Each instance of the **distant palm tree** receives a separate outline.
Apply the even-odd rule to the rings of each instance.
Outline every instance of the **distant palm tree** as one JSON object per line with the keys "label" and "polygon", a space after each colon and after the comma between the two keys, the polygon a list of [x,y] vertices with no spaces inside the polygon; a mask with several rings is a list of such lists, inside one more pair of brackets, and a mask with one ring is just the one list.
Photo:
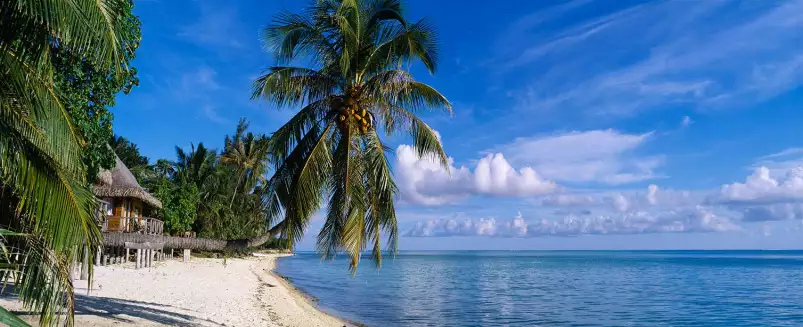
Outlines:
{"label": "distant palm tree", "polygon": [[119,159],[132,173],[137,179],[137,180],[141,182],[148,177],[148,175],[152,173],[152,169],[149,165],[149,159],[141,154],[139,149],[136,144],[133,143],[124,137],[116,135],[110,139],[109,144]]}
{"label": "distant palm tree", "polygon": [[176,151],[175,173],[177,178],[182,181],[196,184],[199,190],[204,189],[204,184],[208,182],[214,177],[216,162],[216,151],[205,147],[202,143],[198,143],[197,149],[193,143],[188,154],[184,149],[177,146]]}
{"label": "distant palm tree", "polygon": [[250,132],[245,133],[249,125],[245,119],[241,119],[238,125],[234,137],[226,136],[224,143],[225,148],[220,158],[221,163],[233,166],[236,170],[237,177],[230,203],[230,207],[233,205],[237,192],[241,185],[247,186],[244,192],[247,192],[256,186],[257,182],[265,182],[264,176],[269,165],[268,156],[268,138],[264,136],[257,136]]}
{"label": "distant palm tree", "polygon": [[[69,265],[85,252],[92,258],[92,248],[100,244],[100,232],[93,213],[97,206],[94,197],[86,186],[85,169],[80,156],[83,142],[62,103],[54,85],[50,49],[56,47],[74,53],[100,68],[122,67],[123,58],[119,50],[124,46],[120,39],[121,19],[132,5],[129,1],[111,0],[35,1],[0,1],[0,227],[0,279],[4,282],[13,282],[27,308],[40,314],[40,325],[48,326],[58,323],[60,314],[66,314],[66,325],[73,325],[74,301]],[[0,309],[0,322],[14,326],[26,324],[4,309]]]}
{"label": "distant palm tree", "polygon": [[141,155],[139,149],[136,144],[133,143],[124,137],[117,135],[112,137],[109,143],[115,153],[126,166],[127,168],[131,169],[137,167],[147,166],[149,161],[147,157]]}
{"label": "distant palm tree", "polygon": [[[266,186],[268,219],[284,216],[274,231],[281,231],[290,242],[297,242],[302,236],[311,216],[323,206],[324,198],[328,196],[328,210],[325,223],[317,238],[317,248],[326,259],[343,250],[351,256],[350,269],[355,272],[361,254],[370,243],[374,263],[381,265],[381,236],[384,232],[389,238],[388,249],[395,254],[398,232],[393,198],[397,190],[386,155],[389,149],[378,136],[378,128],[387,134],[404,133],[411,135],[419,156],[433,156],[446,168],[447,158],[434,131],[415,114],[423,110],[452,110],[449,101],[431,86],[415,80],[407,69],[414,60],[420,60],[430,73],[435,73],[437,57],[436,37],[432,27],[426,20],[411,22],[405,20],[400,0],[328,0],[313,5],[302,14],[282,13],[265,30],[265,42],[276,56],[277,64],[254,82],[253,97],[264,99],[281,107],[300,106],[299,112],[271,136],[269,150],[277,170]],[[309,66],[293,66],[295,61],[309,61]]]}

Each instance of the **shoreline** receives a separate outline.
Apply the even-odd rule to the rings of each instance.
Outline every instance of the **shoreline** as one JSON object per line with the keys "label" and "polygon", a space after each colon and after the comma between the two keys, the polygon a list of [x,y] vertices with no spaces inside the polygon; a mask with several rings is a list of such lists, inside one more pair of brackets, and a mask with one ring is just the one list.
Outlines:
{"label": "shoreline", "polygon": [[[75,294],[76,302],[75,325],[88,327],[111,326],[249,326],[358,326],[352,323],[321,310],[301,292],[273,271],[279,258],[291,254],[266,254],[244,258],[215,259],[194,257],[188,262],[173,260],[154,262],[154,267],[135,270],[132,263],[96,267],[91,294],[87,294],[87,281],[75,281]],[[38,317],[22,310],[22,305],[15,295],[5,292],[0,298],[0,305],[34,325],[38,321]]]}
{"label": "shoreline", "polygon": [[322,314],[329,316],[342,322],[344,327],[367,327],[367,325],[339,316],[324,309],[325,307],[321,305],[319,300],[312,295],[294,286],[290,278],[280,274],[275,271],[275,268],[281,258],[293,256],[295,254],[287,254],[285,255],[277,256],[274,262],[274,267],[269,272],[286,288],[296,295],[300,301],[304,301]]}

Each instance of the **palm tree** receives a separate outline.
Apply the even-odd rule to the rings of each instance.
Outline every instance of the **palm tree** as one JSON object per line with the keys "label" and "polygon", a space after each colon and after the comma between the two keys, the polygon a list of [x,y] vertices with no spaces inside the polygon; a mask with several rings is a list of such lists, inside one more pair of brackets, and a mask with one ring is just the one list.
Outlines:
{"label": "palm tree", "polygon": [[175,173],[178,178],[186,182],[196,184],[199,190],[203,189],[204,184],[208,182],[215,174],[216,151],[205,147],[203,143],[199,143],[197,149],[193,143],[189,153],[177,146],[176,151]]}
{"label": "palm tree", "polygon": [[139,149],[136,144],[133,143],[124,137],[116,135],[111,138],[109,144],[115,153],[126,166],[130,169],[147,166],[149,161],[147,157],[141,155]]}
{"label": "palm tree", "polygon": [[149,165],[149,159],[141,154],[139,149],[136,144],[133,143],[124,137],[118,135],[114,135],[109,142],[109,145],[117,156],[140,182],[144,179],[147,179],[153,171]]}
{"label": "palm tree", "polygon": [[[276,56],[277,66],[271,67],[254,82],[252,97],[266,100],[280,107],[301,107],[297,114],[271,136],[269,150],[276,172],[267,184],[267,209],[269,217],[283,217],[277,228],[291,242],[297,242],[302,236],[311,216],[323,206],[324,198],[328,197],[327,219],[317,238],[317,247],[325,259],[345,250],[351,258],[350,267],[353,273],[359,262],[360,255],[370,243],[373,262],[381,266],[381,236],[384,232],[389,239],[388,250],[395,254],[398,234],[393,198],[397,190],[386,155],[389,149],[380,139],[378,131],[382,130],[388,135],[403,133],[411,135],[419,156],[434,156],[447,168],[447,158],[434,131],[415,114],[423,110],[452,110],[449,101],[431,86],[415,80],[408,70],[411,63],[420,60],[430,73],[435,73],[437,60],[436,37],[432,27],[426,20],[410,22],[405,19],[400,0],[320,0],[301,14],[284,13],[277,16],[272,24],[265,29],[264,40]],[[297,61],[308,61],[308,66],[294,66]]]}
{"label": "palm tree", "polygon": [[[121,19],[132,4],[128,1],[112,0],[34,1],[0,1],[0,227],[0,280],[13,283],[26,307],[40,314],[40,326],[58,324],[60,314],[66,314],[66,325],[73,325],[74,299],[70,276],[70,264],[87,250],[91,258],[94,252],[88,250],[100,244],[100,233],[93,213],[97,206],[94,197],[86,186],[85,171],[80,155],[83,142],[60,100],[53,82],[50,48],[56,47],[71,51],[101,68],[122,67],[123,58],[120,51],[125,46],[120,40]],[[0,312],[0,322],[15,326],[25,324],[3,308]]]}
{"label": "palm tree", "polygon": [[233,205],[238,190],[243,183],[247,186],[244,191],[250,191],[250,189],[256,186],[257,182],[265,182],[264,176],[269,163],[268,160],[268,138],[264,136],[257,136],[250,132],[245,133],[249,125],[245,119],[241,119],[238,124],[236,132],[233,138],[226,136],[224,143],[226,147],[220,157],[221,163],[233,166],[237,175],[229,207]]}

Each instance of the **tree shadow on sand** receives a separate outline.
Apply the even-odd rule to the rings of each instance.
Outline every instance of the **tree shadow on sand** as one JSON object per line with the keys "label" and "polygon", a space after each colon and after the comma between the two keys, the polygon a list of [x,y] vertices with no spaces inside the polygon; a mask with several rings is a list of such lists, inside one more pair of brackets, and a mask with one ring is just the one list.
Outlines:
{"label": "tree shadow on sand", "polygon": [[[202,325],[225,326],[216,322],[198,317],[191,314],[186,314],[169,311],[164,309],[173,306],[158,303],[128,300],[116,298],[76,295],[76,308],[75,312],[76,320],[80,320],[80,316],[93,315],[120,322],[132,323],[137,322],[128,317],[134,317],[149,321],[166,325],[188,327],[199,326],[201,322],[206,322]],[[185,312],[190,310],[183,309]]]}
{"label": "tree shadow on sand", "polygon": [[[80,326],[81,316],[97,316],[109,320],[109,323],[141,323],[145,321],[167,325],[185,327],[208,326],[225,326],[225,325],[189,314],[169,311],[168,308],[180,309],[182,311],[190,311],[190,310],[159,303],[130,300],[115,298],[84,295],[75,293],[76,304],[75,313],[76,326]],[[9,300],[17,300],[17,294],[7,289],[0,297]],[[13,311],[12,313],[23,316],[34,316],[31,311]]]}

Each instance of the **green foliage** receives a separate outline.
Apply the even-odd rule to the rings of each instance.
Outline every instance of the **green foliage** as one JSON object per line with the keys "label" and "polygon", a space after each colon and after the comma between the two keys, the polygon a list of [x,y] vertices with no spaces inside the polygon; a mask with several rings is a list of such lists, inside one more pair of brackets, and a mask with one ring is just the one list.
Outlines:
{"label": "green foliage", "polygon": [[108,143],[113,150],[124,164],[130,169],[134,169],[140,167],[144,167],[148,165],[149,159],[141,154],[139,149],[136,144],[133,143],[121,136],[114,135],[109,139],[107,139]]}
{"label": "green foliage", "polygon": [[151,193],[162,201],[163,208],[157,211],[157,216],[162,218],[165,224],[165,231],[173,235],[187,231],[191,231],[196,218],[197,209],[200,201],[200,194],[195,184],[182,182],[174,183],[166,178],[162,178],[154,185],[149,187]]}
{"label": "green foliage", "polygon": [[219,153],[201,143],[188,149],[176,147],[176,160],[159,159],[154,165],[147,165],[147,158],[141,155],[137,146],[119,136],[111,143],[119,157],[134,173],[141,185],[162,201],[164,207],[156,213],[159,217],[164,219],[167,231],[174,233],[193,230],[201,237],[223,239],[242,239],[264,234],[270,222],[265,220],[263,205],[265,195],[263,191],[264,176],[269,166],[267,149],[268,137],[248,132],[248,121],[241,120],[234,135],[224,137],[224,150]]}
{"label": "green foliage", "polygon": [[266,221],[262,206],[264,194],[261,186],[265,179],[264,175],[269,166],[267,149],[268,137],[264,135],[257,135],[247,131],[249,123],[241,119],[233,136],[226,136],[224,140],[224,149],[218,157],[214,155],[215,151],[206,150],[201,145],[185,156],[178,152],[179,162],[186,157],[183,161],[196,163],[184,165],[190,167],[189,171],[202,171],[202,173],[186,174],[190,176],[198,176],[193,180],[200,181],[203,200],[199,207],[198,218],[195,229],[199,236],[222,239],[236,239],[253,237],[264,233],[270,222]]}
{"label": "green foliage", "polygon": [[[313,214],[319,211],[327,200],[327,218],[317,238],[317,248],[324,258],[330,258],[339,252],[346,252],[351,258],[350,269],[355,272],[361,255],[369,246],[376,266],[381,265],[382,251],[380,240],[383,234],[388,236],[387,250],[395,254],[398,234],[393,197],[397,191],[387,158],[388,147],[380,140],[380,130],[389,135],[400,133],[410,135],[419,156],[433,156],[447,169],[447,157],[434,131],[415,114],[425,110],[452,111],[449,101],[435,89],[414,79],[406,69],[414,62],[421,62],[431,74],[435,72],[437,60],[437,36],[427,20],[406,21],[400,0],[333,0],[318,1],[301,14],[282,13],[264,30],[265,42],[275,56],[276,64],[254,81],[252,97],[265,100],[278,106],[300,108],[297,114],[271,136],[268,146],[269,158],[275,167],[275,173],[265,185],[265,209],[267,221],[280,220],[281,235],[293,244],[301,239]],[[293,66],[302,60],[309,63],[305,66]]]}
{"label": "green foliage", "polygon": [[272,238],[267,242],[263,244],[260,248],[265,249],[282,250],[286,250],[290,249],[288,245],[289,245],[286,239],[278,238]]}
{"label": "green foliage", "polygon": [[107,108],[114,106],[116,95],[120,93],[128,94],[134,86],[139,84],[136,68],[128,66],[135,57],[135,51],[138,47],[141,39],[139,18],[132,14],[133,1],[125,1],[128,7],[124,11],[124,16],[120,19],[121,27],[119,35],[119,50],[124,59],[117,66],[99,67],[86,60],[81,53],[54,43],[51,47],[51,58],[54,69],[54,82],[74,126],[86,142],[82,155],[84,163],[87,167],[87,181],[92,182],[100,169],[108,169],[114,167],[114,158],[111,151],[106,144],[113,136],[112,125],[113,115]]}
{"label": "green foliage", "polygon": [[[39,325],[44,326],[63,324],[73,326],[75,300],[69,274],[69,264],[87,250],[91,259],[101,237],[94,215],[97,204],[86,184],[87,172],[83,163],[83,135],[74,125],[54,81],[57,77],[52,50],[55,46],[96,67],[97,71],[115,71],[111,78],[121,78],[124,56],[119,49],[126,47],[122,37],[125,26],[122,18],[130,14],[130,4],[124,1],[106,0],[74,0],[69,2],[52,0],[23,1],[0,1],[0,116],[0,225],[5,230],[0,237],[0,282],[14,284],[26,308],[40,315]],[[2,320],[19,324],[4,311]]]}

